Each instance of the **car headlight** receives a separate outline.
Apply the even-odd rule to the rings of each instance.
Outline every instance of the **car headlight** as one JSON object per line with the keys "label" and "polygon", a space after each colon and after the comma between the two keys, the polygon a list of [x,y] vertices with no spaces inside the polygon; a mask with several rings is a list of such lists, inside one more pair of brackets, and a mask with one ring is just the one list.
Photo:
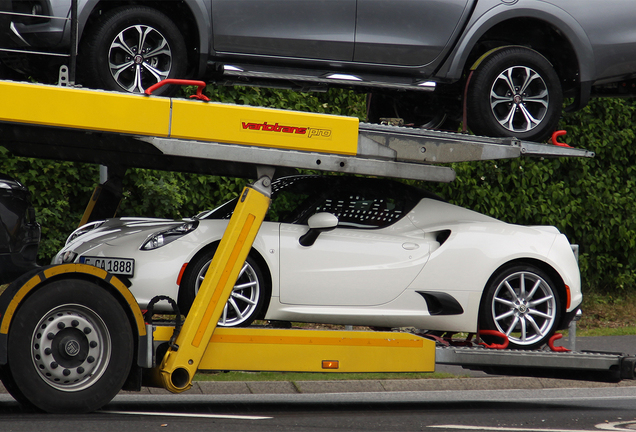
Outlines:
{"label": "car headlight", "polygon": [[67,239],[65,245],[67,245],[79,237],[101,226],[105,221],[103,220],[101,221],[96,221],[88,223],[80,227],[71,233]]}
{"label": "car headlight", "polygon": [[77,253],[73,251],[66,251],[58,256],[56,262],[53,262],[53,264],[62,264],[73,263],[77,257]]}
{"label": "car headlight", "polygon": [[193,222],[187,222],[183,224],[165,231],[159,232],[152,235],[144,242],[140,249],[143,250],[153,250],[162,247],[193,231],[197,228],[199,223],[197,220]]}

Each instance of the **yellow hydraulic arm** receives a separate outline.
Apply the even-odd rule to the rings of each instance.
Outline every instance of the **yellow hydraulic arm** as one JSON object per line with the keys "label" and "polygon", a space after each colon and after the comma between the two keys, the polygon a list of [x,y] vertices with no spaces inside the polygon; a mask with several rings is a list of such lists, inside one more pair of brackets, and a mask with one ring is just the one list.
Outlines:
{"label": "yellow hydraulic arm", "polygon": [[160,367],[161,381],[162,387],[174,392],[184,391],[190,388],[192,380],[215,329],[222,312],[263,221],[270,204],[272,171],[264,175],[252,186],[247,186],[241,194],[236,207],[180,333],[175,342],[177,347],[169,348]]}

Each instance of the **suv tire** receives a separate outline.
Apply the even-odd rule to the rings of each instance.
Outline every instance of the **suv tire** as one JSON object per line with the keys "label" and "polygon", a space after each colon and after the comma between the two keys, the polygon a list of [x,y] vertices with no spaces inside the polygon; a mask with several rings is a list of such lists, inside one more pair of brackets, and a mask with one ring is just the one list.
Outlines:
{"label": "suv tire", "polygon": [[[97,24],[94,31],[83,41],[79,52],[80,72],[88,85],[103,89],[141,93],[147,88],[164,79],[171,78],[183,78],[187,68],[186,44],[177,26],[163,13],[148,7],[133,6],[115,9],[104,15]],[[177,88],[166,86],[157,90],[154,94],[167,95],[176,92]]]}
{"label": "suv tire", "polygon": [[536,51],[523,47],[508,47],[495,51],[481,61],[474,71],[467,93],[468,125],[475,134],[497,137],[513,136],[519,139],[533,141],[542,141],[549,137],[555,130],[561,114],[563,99],[559,78],[549,61]]}

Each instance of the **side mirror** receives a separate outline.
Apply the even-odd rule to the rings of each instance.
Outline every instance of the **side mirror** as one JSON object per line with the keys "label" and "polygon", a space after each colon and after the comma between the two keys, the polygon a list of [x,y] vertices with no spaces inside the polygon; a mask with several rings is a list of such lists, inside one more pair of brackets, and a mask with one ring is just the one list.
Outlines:
{"label": "side mirror", "polygon": [[299,242],[301,245],[307,247],[313,245],[320,233],[330,231],[336,228],[338,224],[338,218],[333,214],[325,212],[321,212],[313,215],[308,220],[309,231],[308,231],[300,237]]}

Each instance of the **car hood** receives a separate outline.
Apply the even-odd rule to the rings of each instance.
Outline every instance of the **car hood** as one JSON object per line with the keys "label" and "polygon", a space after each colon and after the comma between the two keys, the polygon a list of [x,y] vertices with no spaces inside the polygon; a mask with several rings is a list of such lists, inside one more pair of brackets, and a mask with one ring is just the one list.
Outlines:
{"label": "car hood", "polygon": [[108,219],[98,227],[78,237],[66,246],[70,248],[83,243],[109,243],[114,240],[128,237],[132,235],[147,236],[159,231],[178,226],[191,220],[181,220],[150,218],[118,218]]}

